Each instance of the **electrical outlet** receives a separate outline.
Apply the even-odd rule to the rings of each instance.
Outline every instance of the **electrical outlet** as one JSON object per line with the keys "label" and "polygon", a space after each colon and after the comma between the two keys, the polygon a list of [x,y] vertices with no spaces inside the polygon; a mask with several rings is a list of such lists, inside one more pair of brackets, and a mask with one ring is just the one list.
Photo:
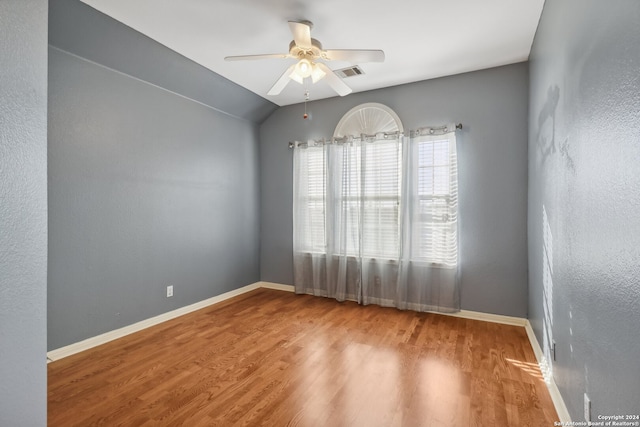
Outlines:
{"label": "electrical outlet", "polygon": [[172,297],[173,295],[173,285],[169,286],[167,286],[167,291],[166,289],[167,295],[167,297]]}
{"label": "electrical outlet", "polygon": [[591,403],[590,399],[587,394],[588,393],[584,393],[584,415],[585,421],[590,422],[591,420]]}

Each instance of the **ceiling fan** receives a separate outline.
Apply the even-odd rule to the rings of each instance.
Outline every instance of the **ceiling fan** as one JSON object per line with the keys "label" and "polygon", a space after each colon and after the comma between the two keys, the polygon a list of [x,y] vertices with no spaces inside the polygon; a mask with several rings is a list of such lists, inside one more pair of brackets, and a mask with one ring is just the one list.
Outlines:
{"label": "ceiling fan", "polygon": [[349,49],[329,50],[324,50],[318,40],[311,38],[310,33],[313,24],[309,21],[289,21],[288,24],[293,36],[289,46],[289,53],[283,54],[269,54],[230,56],[225,57],[226,61],[269,59],[276,58],[286,59],[291,58],[299,60],[289,67],[269,90],[268,95],[278,95],[286,86],[292,80],[302,84],[305,78],[311,77],[313,84],[325,77],[327,82],[341,97],[353,92],[351,88],[347,85],[323,62],[333,60],[355,62],[383,62],[385,58],[384,52],[380,50],[353,50]]}

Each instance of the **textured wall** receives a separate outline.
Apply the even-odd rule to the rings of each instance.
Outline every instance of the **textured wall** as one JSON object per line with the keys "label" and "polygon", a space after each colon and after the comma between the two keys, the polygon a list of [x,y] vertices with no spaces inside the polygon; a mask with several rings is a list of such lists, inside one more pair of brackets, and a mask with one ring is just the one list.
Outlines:
{"label": "textured wall", "polygon": [[460,225],[461,229],[462,305],[464,309],[524,317],[527,313],[527,261],[526,228],[528,70],[525,63],[350,95],[344,98],[333,98],[309,103],[312,120],[302,120],[303,105],[294,105],[279,109],[262,124],[260,130],[261,186],[261,280],[292,284],[292,154],[287,145],[288,141],[330,137],[341,117],[351,108],[364,102],[379,102],[387,105],[397,113],[406,129],[455,121],[463,123],[464,129],[458,136]]}
{"label": "textured wall", "polygon": [[[51,46],[49,53],[49,205],[48,348],[54,349],[259,281],[259,237],[258,128],[250,121],[235,117],[181,95]],[[166,298],[166,285],[174,285],[174,297]],[[220,93],[216,108],[224,105],[224,98],[233,94]],[[128,55],[127,45],[111,46]],[[167,49],[156,54],[175,55]]]}
{"label": "textured wall", "polygon": [[23,0],[19,1],[0,1],[0,292],[0,426],[46,426],[46,289],[47,255],[47,100],[47,2],[43,0]]}
{"label": "textured wall", "polygon": [[557,360],[553,367],[555,378],[574,421],[583,419],[583,393],[587,392],[592,401],[592,416],[640,413],[640,254],[640,48],[640,2],[633,0],[600,1],[596,0],[547,0],[533,47],[530,64],[529,204],[530,318],[539,341],[545,345],[553,339],[557,344]]}

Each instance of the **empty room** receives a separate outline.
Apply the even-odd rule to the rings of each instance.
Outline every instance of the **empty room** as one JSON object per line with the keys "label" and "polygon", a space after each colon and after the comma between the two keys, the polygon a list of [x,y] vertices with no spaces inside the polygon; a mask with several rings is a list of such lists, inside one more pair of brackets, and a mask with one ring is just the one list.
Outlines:
{"label": "empty room", "polygon": [[640,426],[640,3],[636,0],[530,0],[365,2],[257,1],[0,0],[0,426],[398,426]]}

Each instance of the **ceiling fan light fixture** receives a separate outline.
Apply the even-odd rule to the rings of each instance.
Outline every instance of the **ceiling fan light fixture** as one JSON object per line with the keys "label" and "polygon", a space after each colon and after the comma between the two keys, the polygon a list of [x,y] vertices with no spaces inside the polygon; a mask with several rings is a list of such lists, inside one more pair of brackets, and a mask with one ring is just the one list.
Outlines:
{"label": "ceiling fan light fixture", "polygon": [[293,80],[300,84],[303,84],[305,78],[311,77],[314,83],[324,77],[325,73],[321,70],[313,63],[307,59],[303,58],[296,64],[294,70],[289,76]]}
{"label": "ceiling fan light fixture", "polygon": [[296,66],[295,72],[301,77],[304,79],[305,78],[310,76],[312,72],[313,67],[311,63],[308,59],[305,58],[300,60]]}

